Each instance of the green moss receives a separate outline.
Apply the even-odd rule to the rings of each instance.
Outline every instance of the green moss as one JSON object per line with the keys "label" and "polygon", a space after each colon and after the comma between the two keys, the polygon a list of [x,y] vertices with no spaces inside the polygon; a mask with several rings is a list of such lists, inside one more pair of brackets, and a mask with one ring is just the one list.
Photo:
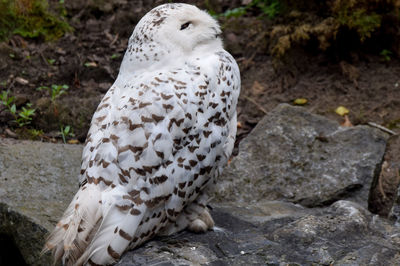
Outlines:
{"label": "green moss", "polygon": [[386,126],[387,128],[392,129],[396,129],[400,127],[400,119],[394,119],[396,120],[389,121],[387,125]]}
{"label": "green moss", "polygon": [[[62,16],[58,17],[51,13],[50,13],[47,0],[0,0],[0,41],[5,40],[16,34],[20,35],[24,37],[33,38],[41,37],[48,41],[57,39],[64,35],[64,33],[72,30],[68,23],[63,20]],[[60,8],[62,15],[65,15],[65,9],[61,7]]]}

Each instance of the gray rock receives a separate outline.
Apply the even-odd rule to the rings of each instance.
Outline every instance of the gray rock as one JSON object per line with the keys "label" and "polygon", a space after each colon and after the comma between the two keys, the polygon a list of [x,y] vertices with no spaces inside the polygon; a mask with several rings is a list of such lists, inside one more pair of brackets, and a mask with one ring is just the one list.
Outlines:
{"label": "gray rock", "polygon": [[395,196],[395,201],[391,209],[389,216],[395,220],[396,221],[396,225],[400,228],[400,186],[397,190],[397,194]]}
{"label": "gray rock", "polygon": [[77,176],[79,172],[82,148],[80,145],[67,145],[5,139],[0,139],[0,234],[8,235],[13,241],[22,255],[26,263],[30,265],[50,265],[50,255],[39,257],[45,238],[48,231],[52,230],[78,188]]}
{"label": "gray rock", "polygon": [[380,174],[375,177],[371,185],[371,190],[369,196],[369,202],[368,209],[372,212],[384,216],[388,216],[394,219],[400,226],[400,189],[399,185],[400,181],[400,154],[399,150],[400,144],[400,135],[394,135],[389,139],[381,169]]}
{"label": "gray rock", "polygon": [[[204,234],[195,234],[185,231],[169,237],[160,237],[146,243],[137,249],[125,253],[117,265],[311,265],[400,265],[400,230],[389,221],[372,214],[364,207],[368,196],[368,185],[382,157],[386,136],[378,131],[365,127],[342,129],[335,123],[318,116],[307,113],[301,108],[294,108],[284,105],[279,107],[259,125],[243,144],[238,158],[233,160],[222,180],[217,200],[211,203],[213,215],[217,228]],[[1,139],[0,152],[0,264],[15,264],[17,257],[7,261],[1,241],[14,242],[25,262],[30,265],[50,265],[50,256],[38,257],[47,232],[51,230],[77,190],[77,182],[82,146],[55,144]],[[311,209],[304,206],[321,205]],[[347,197],[353,200],[334,200]],[[324,173],[331,178],[323,178]],[[340,155],[333,158],[334,152]]]}
{"label": "gray rock", "polygon": [[400,238],[396,234],[396,229],[385,220],[373,215],[366,209],[355,203],[347,201],[338,201],[330,207],[322,209],[312,209],[312,213],[306,214],[300,217],[296,215],[273,219],[257,225],[250,223],[231,215],[228,209],[220,208],[217,204],[212,212],[217,226],[221,225],[222,229],[201,234],[196,234],[185,232],[172,236],[154,240],[133,251],[126,253],[117,265],[121,266],[138,265],[280,265],[396,265],[400,262],[399,253],[400,249],[399,242]]}
{"label": "gray rock", "polygon": [[335,122],[320,116],[309,113],[305,108],[282,104],[276,108],[260,122],[247,138],[241,142],[238,156],[234,158],[223,174],[218,183],[216,200],[223,201],[228,200],[236,202],[256,202],[263,199],[274,200],[283,200],[301,204],[309,207],[326,205],[343,198],[352,199],[366,207],[368,196],[369,187],[374,176],[379,174],[380,166],[384,152],[388,135],[376,129],[365,126],[347,127],[342,127]]}

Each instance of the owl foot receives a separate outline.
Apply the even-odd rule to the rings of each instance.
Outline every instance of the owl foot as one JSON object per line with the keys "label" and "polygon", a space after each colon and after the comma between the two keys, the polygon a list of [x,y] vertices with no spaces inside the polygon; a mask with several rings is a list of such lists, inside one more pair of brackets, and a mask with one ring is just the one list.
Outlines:
{"label": "owl foot", "polygon": [[199,216],[188,225],[188,230],[189,230],[196,233],[203,233],[210,229],[212,229],[214,226],[214,222],[211,216],[208,211],[209,210],[204,210]]}

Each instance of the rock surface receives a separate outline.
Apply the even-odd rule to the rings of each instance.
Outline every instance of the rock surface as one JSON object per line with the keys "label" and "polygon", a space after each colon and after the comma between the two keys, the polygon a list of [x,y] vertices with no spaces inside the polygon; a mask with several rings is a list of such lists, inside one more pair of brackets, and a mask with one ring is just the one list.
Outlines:
{"label": "rock surface", "polygon": [[[380,163],[383,157],[387,136],[377,130],[365,127],[342,129],[335,123],[322,117],[313,115],[300,108],[281,105],[265,118],[241,145],[239,155],[232,161],[218,186],[217,198],[211,204],[217,228],[204,234],[183,232],[173,236],[154,239],[135,250],[125,253],[117,265],[319,265],[400,265],[400,229],[394,222],[370,213],[366,208],[370,183],[374,176],[379,175]],[[22,142],[0,139],[0,241],[13,241],[27,265],[50,265],[50,256],[38,257],[46,234],[53,227],[77,189],[77,181],[82,145],[60,145],[26,141]],[[0,248],[0,265],[17,259],[7,260],[4,250]]]}
{"label": "rock surface", "polygon": [[12,240],[20,251],[28,265],[49,265],[49,256],[38,257],[44,244],[45,235],[52,229],[72,198],[78,187],[77,180],[82,150],[82,146],[56,144],[26,141],[17,141],[9,139],[0,139],[0,234],[11,235]]}
{"label": "rock surface", "polygon": [[124,266],[135,265],[296,265],[397,265],[400,261],[399,250],[400,238],[398,234],[398,230],[379,217],[371,215],[368,211],[356,203],[341,200],[336,202],[329,208],[316,210],[309,214],[299,217],[289,215],[282,218],[276,218],[260,224],[250,223],[230,214],[230,209],[215,208],[212,214],[217,225],[224,227],[220,230],[198,235],[186,232],[170,237],[157,239],[148,243],[136,250],[126,254],[117,265]]}
{"label": "rock surface", "polygon": [[388,141],[388,145],[385,154],[381,169],[380,174],[375,177],[372,183],[368,201],[368,209],[372,212],[384,216],[389,216],[399,221],[400,223],[400,187],[398,187],[400,180],[400,158],[397,153],[400,146],[400,135],[393,135]]}
{"label": "rock surface", "polygon": [[342,127],[334,121],[329,120],[321,116],[311,114],[303,108],[282,104],[260,121],[250,135],[240,143],[239,153],[224,172],[218,187],[217,198],[223,200],[254,202],[264,199],[289,201],[311,207],[326,205],[342,198],[352,199],[366,207],[370,185],[374,176],[379,173],[388,135],[374,128],[365,126],[347,127]]}

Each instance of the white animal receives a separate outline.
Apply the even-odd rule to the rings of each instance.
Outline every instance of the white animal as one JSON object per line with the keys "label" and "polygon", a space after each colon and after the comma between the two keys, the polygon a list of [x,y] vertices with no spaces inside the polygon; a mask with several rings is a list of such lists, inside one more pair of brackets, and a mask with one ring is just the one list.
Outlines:
{"label": "white animal", "polygon": [[56,261],[62,260],[65,265],[100,265],[116,263],[127,248],[134,248],[156,235],[169,235],[186,228],[196,232],[203,232],[213,227],[214,223],[206,206],[209,191],[231,155],[236,135],[236,107],[240,89],[240,75],[238,67],[232,56],[224,50],[219,36],[221,32],[219,25],[210,15],[194,6],[186,4],[165,4],[155,8],[145,15],[137,25],[130,39],[117,79],[101,101],[93,117],[83,152],[80,176],[80,188],[46,243],[44,252],[52,250]]}

